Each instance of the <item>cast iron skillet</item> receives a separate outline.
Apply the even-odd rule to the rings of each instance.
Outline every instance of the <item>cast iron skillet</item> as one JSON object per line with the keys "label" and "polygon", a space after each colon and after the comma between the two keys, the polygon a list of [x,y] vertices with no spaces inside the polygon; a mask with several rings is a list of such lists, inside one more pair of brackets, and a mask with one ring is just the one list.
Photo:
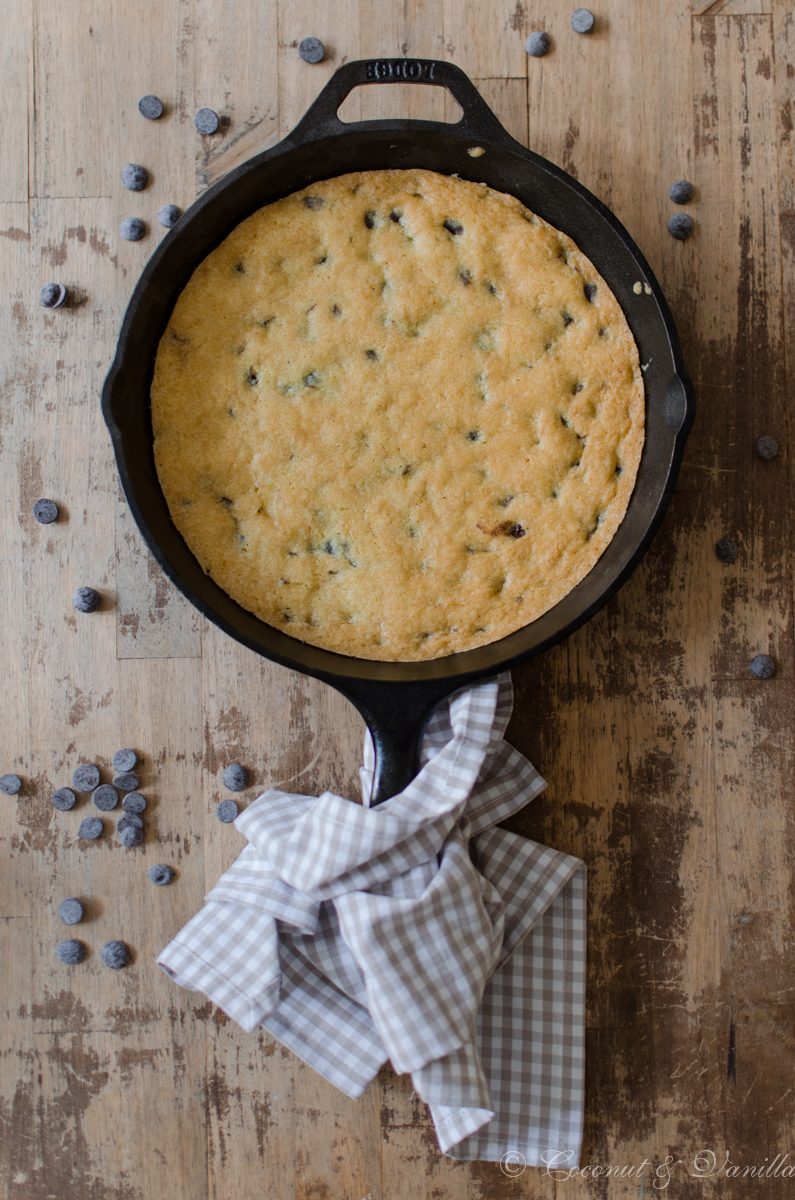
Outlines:
{"label": "cast iron skillet", "polygon": [[[148,546],[168,576],[196,607],[228,634],[269,659],[318,678],[335,687],[357,707],[372,732],[376,749],[375,804],[401,791],[416,774],[422,733],[433,708],[454,690],[505,669],[556,644],[590,618],[623,584],[648,548],[669,502],[695,411],[693,389],[684,367],[673,321],[661,291],[640,251],[611,212],[565,172],[513,141],[460,68],[441,61],[401,59],[351,62],[338,70],[291,134],[283,142],[238,167],[201,196],[157,249],[140,278],[122,325],[116,356],[103,388],[102,404],[127,499]],[[320,180],[359,170],[414,167],[461,176],[509,193],[576,241],[611,287],[625,313],[639,349],[646,387],[646,439],[635,488],[625,517],[608,549],[583,581],[540,619],[491,645],[425,663],[382,663],[342,656],[295,640],[245,611],[205,574],[172,522],[155,471],[149,390],[157,347],[178,296],[199,263],[245,218],[262,206]],[[402,119],[342,123],[336,114],[344,99],[357,84],[399,81],[443,85],[464,110],[458,124]],[[467,152],[476,146],[485,152],[476,158]]]}

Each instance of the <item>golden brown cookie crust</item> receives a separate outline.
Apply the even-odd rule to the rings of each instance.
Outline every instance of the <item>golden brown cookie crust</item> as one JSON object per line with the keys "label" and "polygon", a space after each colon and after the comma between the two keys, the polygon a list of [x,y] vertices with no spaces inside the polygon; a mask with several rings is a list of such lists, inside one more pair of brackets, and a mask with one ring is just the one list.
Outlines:
{"label": "golden brown cookie crust", "polygon": [[495,641],[538,618],[580,582],[604,551],[628,509],[644,438],[644,392],[636,344],[612,291],[572,240],[524,208],[518,200],[480,185],[422,170],[365,172],[330,179],[265,207],[246,220],[198,267],[176,305],[158,350],[151,396],[157,472],[175,524],[206,571],[241,605],[297,639],[348,655],[395,662],[432,659]]}

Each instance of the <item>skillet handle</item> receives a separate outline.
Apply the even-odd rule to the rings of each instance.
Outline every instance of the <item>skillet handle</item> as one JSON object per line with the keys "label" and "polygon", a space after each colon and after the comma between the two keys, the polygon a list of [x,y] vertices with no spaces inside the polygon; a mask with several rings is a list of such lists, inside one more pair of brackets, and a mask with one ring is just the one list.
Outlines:
{"label": "skillet handle", "polygon": [[375,750],[375,768],[370,807],[375,806],[404,790],[418,773],[420,750],[426,727],[435,707],[461,685],[459,681],[442,678],[401,683],[349,678],[343,682],[334,679],[333,684],[357,708],[370,730]]}
{"label": "skillet handle", "polygon": [[[342,122],[336,114],[346,98],[355,87],[368,84],[389,83],[421,84],[445,87],[462,108],[462,118],[457,122],[414,122],[418,125],[439,125],[463,135],[497,144],[513,145],[514,141],[506,131],[464,71],[454,64],[438,60],[401,58],[385,59],[355,60],[343,65],[334,74],[289,136],[290,142],[316,141],[323,136],[336,135],[362,126],[387,128],[396,125],[395,119],[350,123]],[[408,119],[400,118],[398,124],[403,128]]]}

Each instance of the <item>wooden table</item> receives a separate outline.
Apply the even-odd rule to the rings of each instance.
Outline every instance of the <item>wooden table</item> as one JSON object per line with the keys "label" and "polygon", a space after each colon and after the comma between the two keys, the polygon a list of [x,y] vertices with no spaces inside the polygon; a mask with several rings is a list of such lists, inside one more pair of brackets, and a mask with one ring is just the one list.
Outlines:
{"label": "wooden table", "polygon": [[[795,1106],[792,943],[793,643],[787,426],[795,347],[793,128],[795,19],[782,0],[600,0],[594,33],[578,37],[569,27],[570,5],[506,0],[337,0],[139,0],[126,6],[91,0],[7,0],[0,50],[4,88],[0,173],[2,281],[2,667],[0,771],[23,775],[23,793],[0,804],[2,950],[0,1164],[3,1196],[35,1200],[195,1200],[203,1197],[320,1200],[652,1195],[653,1169],[672,1156],[670,1197],[793,1195],[775,1155],[792,1153]],[[535,1169],[508,1180],[496,1164],[459,1165],[439,1154],[426,1108],[389,1069],[353,1104],[266,1036],[248,1037],[201,996],[175,987],[153,961],[244,844],[240,834],[215,820],[222,766],[238,759],[253,770],[247,800],[267,785],[356,796],[361,720],[333,691],[256,658],[197,615],[150,559],[123,500],[98,400],[126,303],[162,231],[155,212],[166,201],[186,207],[209,182],[289,130],[340,62],[372,55],[442,56],[464,67],[514,136],[561,165],[612,207],[647,256],[672,306],[701,405],[672,507],[645,561],[618,596],[565,644],[515,672],[517,704],[509,735],[551,784],[513,827],[586,860],[590,874],[585,1167],[627,1171],[557,1181]],[[76,827],[92,806],[56,813],[49,799],[80,760],[100,763],[128,744],[142,753],[142,785],[150,800],[145,846],[127,852],[111,837],[79,846]],[[350,115],[452,115],[436,90],[391,88],[352,97]],[[55,960],[61,898],[83,898],[88,961],[70,969]],[[668,236],[669,183],[684,176],[695,183],[695,236],[683,244]],[[764,1183],[720,1174],[706,1184],[691,1177],[699,1150],[742,1167],[779,1167]],[[38,286],[52,278],[73,289],[73,306],[51,313],[37,306]],[[131,944],[135,962],[119,973],[102,967],[98,950],[113,937]],[[148,166],[154,181],[141,196],[124,191],[118,174],[128,160]],[[92,617],[75,614],[69,597],[81,583],[99,588],[104,604]],[[309,33],[326,42],[327,60],[315,67],[299,61],[296,41]],[[200,139],[191,118],[205,104],[223,116],[221,134]],[[30,510],[40,495],[56,498],[63,514],[56,525],[38,526]],[[546,27],[553,43],[546,59],[525,56],[525,34]],[[179,875],[168,889],[152,887],[145,872],[156,861],[172,862]],[[119,220],[135,213],[150,224],[142,243],[120,240]],[[167,103],[160,122],[142,120],[135,102],[150,91]],[[775,678],[755,681],[747,664],[760,651],[776,658]],[[722,535],[739,543],[738,562],[723,566],[712,549]],[[779,457],[763,463],[753,450],[761,433],[779,440]]]}

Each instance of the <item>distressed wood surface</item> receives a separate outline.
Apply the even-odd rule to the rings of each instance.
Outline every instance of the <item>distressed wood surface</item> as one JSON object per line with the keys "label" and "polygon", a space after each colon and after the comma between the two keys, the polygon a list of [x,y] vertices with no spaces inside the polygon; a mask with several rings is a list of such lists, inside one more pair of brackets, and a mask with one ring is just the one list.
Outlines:
{"label": "distressed wood surface", "polygon": [[[792,972],[795,754],[792,553],[788,426],[795,357],[795,18],[785,0],[603,0],[589,37],[571,32],[568,6],[509,0],[312,0],[168,0],[123,6],[92,0],[7,0],[2,46],[4,135],[0,147],[0,497],[1,507],[0,772],[18,771],[24,791],[0,803],[0,1196],[24,1200],[168,1200],[260,1195],[270,1200],[500,1200],[508,1198],[607,1200],[651,1194],[669,1167],[671,1197],[791,1197],[793,1183],[780,1173],[761,1180],[748,1174],[794,1152],[795,981]],[[549,779],[549,788],[512,827],[586,860],[589,873],[586,1133],[581,1172],[565,1180],[531,1168],[510,1178],[495,1164],[459,1164],[439,1154],[426,1108],[388,1066],[354,1104],[267,1036],[248,1037],[201,996],[175,988],[153,961],[243,845],[239,834],[214,820],[224,764],[245,761],[253,777],[243,804],[268,785],[357,796],[362,723],[332,690],[259,659],[202,619],[172,587],[147,552],[121,494],[98,400],[128,298],[162,231],[155,216],[163,202],[187,207],[202,189],[289,131],[339,64],[370,55],[443,57],[464,67],[514,137],[561,165],[612,208],[652,263],[676,318],[700,407],[671,509],[645,560],[616,598],[564,644],[515,672],[517,703],[509,735]],[[149,803],[145,845],[126,852],[111,834],[87,845],[75,833],[91,802],[62,814],[49,797],[85,759],[107,768],[113,751],[135,746]],[[397,115],[455,120],[455,105],[435,88],[359,88],[340,112],[345,120]],[[671,181],[693,180],[695,237],[679,244],[666,233]],[[73,305],[48,314],[36,302],[39,285],[52,277],[71,287]],[[101,966],[101,944],[118,936],[134,948],[133,965],[119,973]],[[61,967],[53,949],[70,931],[90,947],[81,968]],[[118,173],[128,160],[148,166],[153,182],[140,196],[124,191]],[[90,617],[74,613],[69,597],[84,582],[101,591],[103,607]],[[87,919],[72,932],[58,921],[57,904],[68,894],[83,899]],[[296,42],[310,33],[326,42],[327,61],[312,67],[299,61]],[[218,110],[222,129],[211,139],[196,135],[191,116],[203,104]],[[149,234],[137,245],[119,239],[118,224],[128,214],[145,217]],[[135,102],[151,90],[167,103],[162,121],[142,121]],[[546,59],[526,58],[526,33],[545,27],[553,40]],[[42,494],[60,503],[59,522],[39,527],[30,506]],[[150,886],[145,870],[156,861],[171,862],[178,876],[167,890]],[[759,651],[776,658],[776,677],[754,681],[747,663]],[[777,437],[780,456],[765,464],[753,452],[761,433]],[[736,564],[720,564],[712,547],[724,535],[740,545]],[[715,1176],[697,1179],[698,1153],[714,1155]]]}

